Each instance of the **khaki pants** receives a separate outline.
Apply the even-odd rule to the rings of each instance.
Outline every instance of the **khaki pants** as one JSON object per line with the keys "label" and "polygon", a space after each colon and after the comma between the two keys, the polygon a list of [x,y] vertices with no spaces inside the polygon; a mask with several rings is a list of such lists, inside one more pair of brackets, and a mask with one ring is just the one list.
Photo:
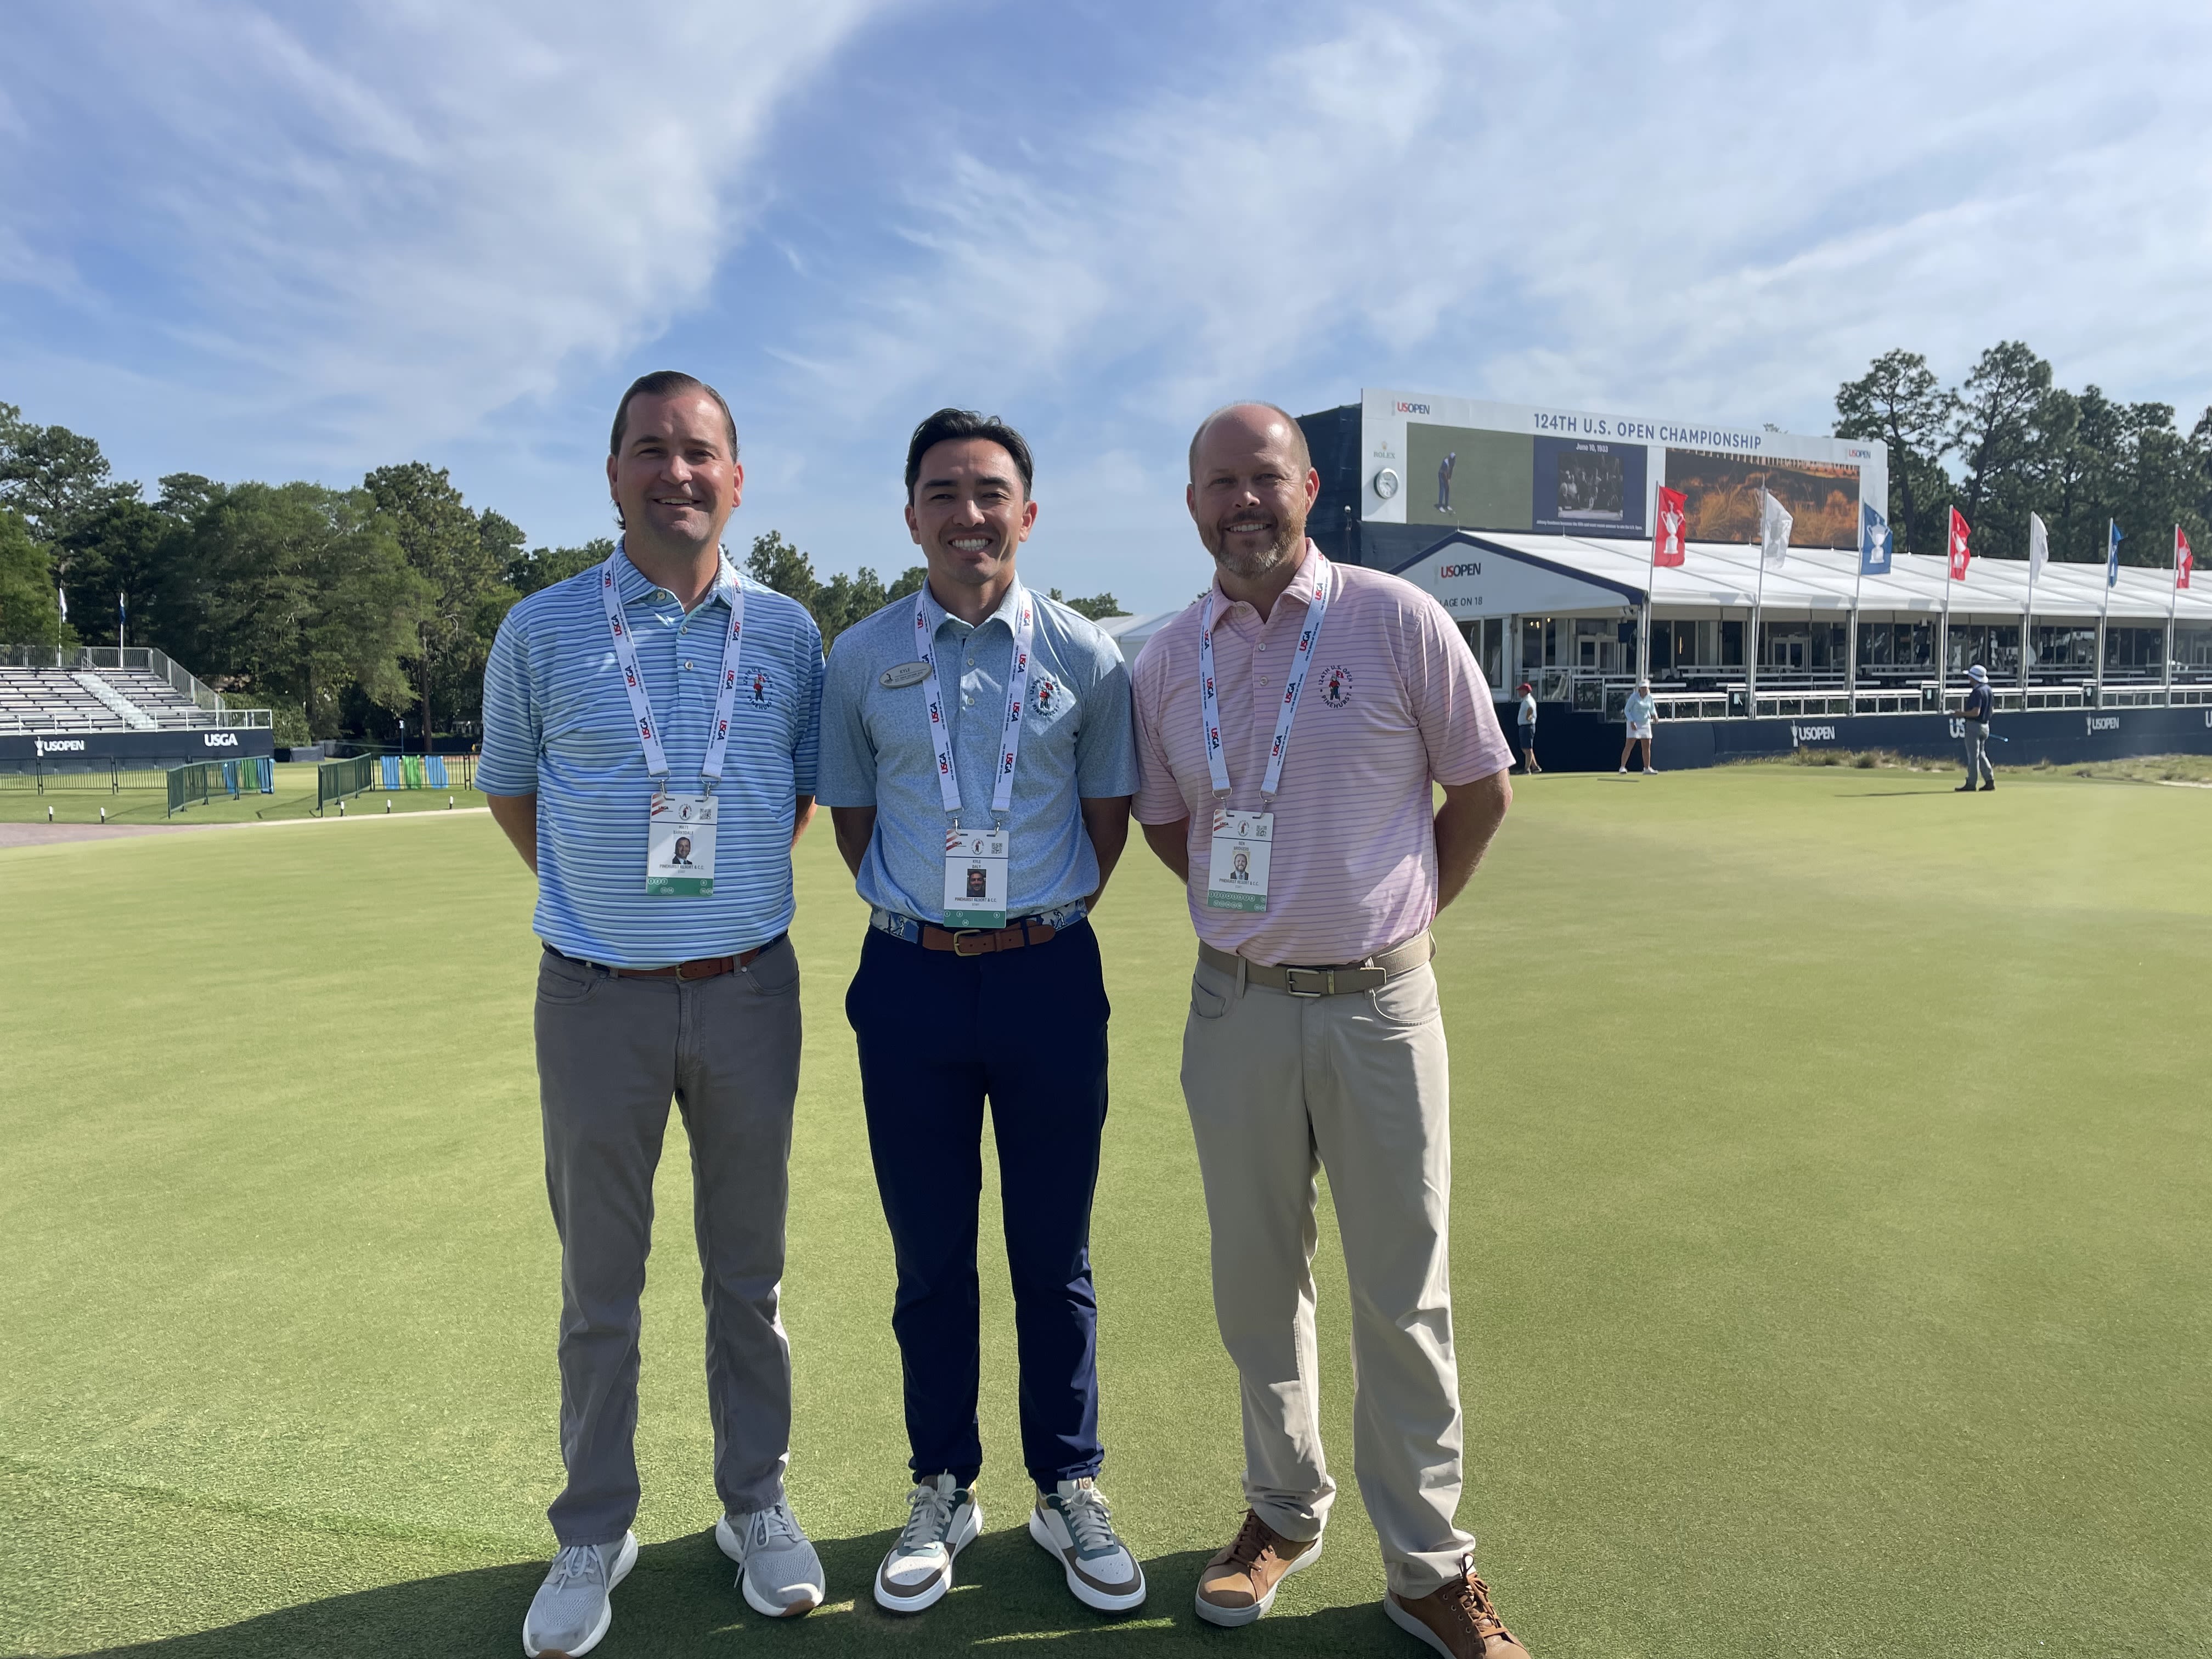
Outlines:
{"label": "khaki pants", "polygon": [[1311,999],[1237,981],[1236,975],[1200,963],[1194,981],[1182,1073],[1209,1207],[1216,1317],[1241,1377],[1247,1503],[1274,1529],[1294,1540],[1319,1535],[1335,1494],[1321,1443],[1313,1279],[1317,1170],[1327,1169],[1345,1251],[1352,1313],[1355,1475],[1380,1539],[1390,1588],[1404,1596],[1423,1596],[1460,1572],[1475,1542],[1454,1520],[1462,1490],[1462,1425],[1451,1323],[1447,1245],[1449,1185],[1448,1060],[1434,973],[1423,965],[1375,991]]}

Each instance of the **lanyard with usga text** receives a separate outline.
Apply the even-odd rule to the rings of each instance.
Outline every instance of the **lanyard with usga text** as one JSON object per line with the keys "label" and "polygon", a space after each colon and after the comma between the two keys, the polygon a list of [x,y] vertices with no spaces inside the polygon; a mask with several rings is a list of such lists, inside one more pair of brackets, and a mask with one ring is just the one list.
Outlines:
{"label": "lanyard with usga text", "polygon": [[[1333,571],[1317,549],[1309,549],[1307,556],[1314,565],[1314,591],[1286,677],[1261,787],[1264,810],[1270,810],[1279,787],[1288,740],[1331,595]],[[1206,751],[1212,786],[1218,805],[1224,805],[1231,787],[1223,749],[1213,652],[1214,595],[1209,589],[1201,614],[1200,650],[1201,710]]]}
{"label": "lanyard with usga text", "polygon": [[[995,824],[1000,826],[1009,811],[1030,669],[1035,616],[1033,602],[1025,590],[1018,593],[1012,653],[991,807]],[[962,810],[962,797],[949,730],[949,720],[936,662],[927,586],[916,594],[915,623],[918,656],[930,669],[924,690],[943,808],[956,826]]]}
{"label": "lanyard with usga text", "polygon": [[[654,721],[635,647],[618,594],[618,573],[626,557],[621,547],[602,567],[600,592],[613,644],[647,769],[657,785],[667,776],[670,766]],[[713,725],[700,771],[709,793],[722,775],[734,708],[745,602],[741,586],[732,578],[727,593],[730,614]]]}

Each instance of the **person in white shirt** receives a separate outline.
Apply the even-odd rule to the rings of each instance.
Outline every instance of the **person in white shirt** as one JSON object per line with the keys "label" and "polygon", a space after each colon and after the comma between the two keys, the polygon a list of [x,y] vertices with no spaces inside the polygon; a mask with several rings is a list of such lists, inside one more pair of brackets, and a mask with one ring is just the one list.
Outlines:
{"label": "person in white shirt", "polygon": [[1627,735],[1620,759],[1620,772],[1625,775],[1629,769],[1628,763],[1636,744],[1640,741],[1644,746],[1644,774],[1656,775],[1651,762],[1652,723],[1656,716],[1656,708],[1648,682],[1640,682],[1624,706]]}
{"label": "person in white shirt", "polygon": [[1533,775],[1543,770],[1537,762],[1534,745],[1539,708],[1531,685],[1524,682],[1519,687],[1520,700],[1517,726],[1517,738],[1525,774]]}

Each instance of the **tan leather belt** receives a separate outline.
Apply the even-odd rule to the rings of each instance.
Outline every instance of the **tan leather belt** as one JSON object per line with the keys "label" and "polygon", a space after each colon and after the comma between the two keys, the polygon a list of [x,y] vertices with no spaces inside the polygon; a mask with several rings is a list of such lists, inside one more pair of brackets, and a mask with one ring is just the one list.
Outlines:
{"label": "tan leather belt", "polygon": [[922,924],[920,942],[925,950],[951,952],[965,957],[1020,949],[1030,945],[1040,945],[1052,939],[1059,930],[1049,924],[1025,920],[1000,930],[949,930],[933,924]]}
{"label": "tan leather belt", "polygon": [[1356,963],[1318,967],[1259,964],[1200,942],[1200,961],[1230,975],[1239,976],[1243,983],[1282,990],[1293,996],[1318,997],[1377,989],[1393,979],[1429,963],[1435,952],[1432,937],[1426,932],[1389,951]]}
{"label": "tan leather belt", "polygon": [[690,960],[671,965],[647,969],[623,968],[589,963],[586,959],[572,957],[549,945],[545,948],[554,955],[584,965],[599,967],[613,976],[629,978],[671,978],[688,982],[714,978],[748,966],[788,938],[785,933],[757,947],[740,953]]}

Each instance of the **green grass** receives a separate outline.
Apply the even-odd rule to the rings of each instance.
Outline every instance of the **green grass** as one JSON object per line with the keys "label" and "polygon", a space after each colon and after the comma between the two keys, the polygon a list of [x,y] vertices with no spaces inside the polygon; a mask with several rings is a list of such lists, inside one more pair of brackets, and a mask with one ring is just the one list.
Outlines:
{"label": "green grass", "polygon": [[[2202,1654],[2212,1620],[2212,1151],[2201,996],[2212,961],[2205,794],[2032,775],[1963,801],[1944,777],[1776,767],[1650,778],[1526,780],[1488,866],[1438,929],[1455,1069],[1455,1289],[1468,1438],[1467,1520],[1510,1622],[1541,1659],[1566,1656]],[[509,1655],[550,1543],[541,1510],[556,1488],[556,1249],[543,1191],[532,1060],[529,883],[487,817],[458,816],[0,852],[1,1329],[0,1651],[163,1656]],[[985,1537],[942,1608],[896,1628],[865,1595],[903,1486],[888,1251],[866,1159],[842,994],[860,942],[860,909],[820,829],[801,844],[799,950],[810,979],[787,1300],[799,1385],[792,1494],[830,1571],[832,1604],[794,1627],[754,1619],[705,1533],[714,1517],[684,1156],[671,1146],[644,1340],[642,1564],[619,1594],[607,1656],[967,1651],[1034,1638],[1100,1652],[1419,1653],[1379,1613],[1380,1560],[1352,1487],[1345,1288],[1329,1231],[1321,1254],[1326,1429],[1345,1487],[1326,1557],[1254,1632],[1223,1638],[1189,1613],[1198,1565],[1235,1528],[1240,1462],[1232,1378],[1212,1325],[1203,1209],[1176,1074],[1191,948],[1178,890],[1138,847],[1099,917],[1115,1011],[1114,1102],[1096,1223],[1109,1489],[1153,1583],[1144,1615],[1107,1623],[1079,1610],[1024,1535],[1004,1267],[986,1254]]]}
{"label": "green grass", "polygon": [[[211,823],[288,821],[313,817],[317,802],[317,768],[313,764],[277,763],[274,769],[274,793],[250,792],[234,800],[216,786],[210,801],[169,814],[165,781],[158,772],[128,773],[121,792],[112,792],[105,775],[67,775],[46,779],[42,793],[31,777],[16,775],[0,778],[0,823],[45,823],[51,807],[55,823],[97,824],[103,808],[110,823],[194,825]],[[474,790],[456,787],[441,790],[371,790],[346,799],[347,815],[383,815],[388,800],[392,813],[447,810],[449,798],[456,809],[485,805],[483,795]],[[325,808],[327,816],[337,816],[336,805]]]}

